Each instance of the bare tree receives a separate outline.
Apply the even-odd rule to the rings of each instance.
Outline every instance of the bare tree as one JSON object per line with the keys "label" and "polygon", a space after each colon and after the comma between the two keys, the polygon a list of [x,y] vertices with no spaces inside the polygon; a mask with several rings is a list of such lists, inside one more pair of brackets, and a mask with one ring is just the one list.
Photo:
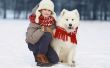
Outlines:
{"label": "bare tree", "polygon": [[7,7],[6,0],[2,0],[3,5],[3,9],[4,13],[3,18],[6,19],[6,13]]}

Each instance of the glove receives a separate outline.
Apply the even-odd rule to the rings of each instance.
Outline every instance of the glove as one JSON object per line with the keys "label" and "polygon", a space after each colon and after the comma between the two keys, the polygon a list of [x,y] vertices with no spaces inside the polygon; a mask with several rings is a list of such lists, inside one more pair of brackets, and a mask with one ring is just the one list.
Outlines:
{"label": "glove", "polygon": [[31,14],[29,17],[30,22],[35,23],[36,15],[35,14]]}

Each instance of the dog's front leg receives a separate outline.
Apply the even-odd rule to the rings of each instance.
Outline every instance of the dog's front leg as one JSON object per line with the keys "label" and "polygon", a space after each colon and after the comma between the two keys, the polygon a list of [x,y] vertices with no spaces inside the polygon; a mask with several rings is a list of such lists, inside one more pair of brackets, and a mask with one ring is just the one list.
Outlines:
{"label": "dog's front leg", "polygon": [[75,55],[75,49],[71,49],[69,52],[67,61],[68,65],[73,67],[74,65],[75,67],[75,59],[74,61]]}

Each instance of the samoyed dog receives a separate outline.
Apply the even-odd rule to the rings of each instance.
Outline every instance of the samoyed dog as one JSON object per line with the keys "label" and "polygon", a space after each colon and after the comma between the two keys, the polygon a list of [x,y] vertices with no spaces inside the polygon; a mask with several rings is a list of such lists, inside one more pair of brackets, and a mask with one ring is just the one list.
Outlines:
{"label": "samoyed dog", "polygon": [[75,51],[77,43],[77,39],[76,36],[79,23],[79,14],[77,10],[77,9],[70,11],[69,11],[65,9],[63,9],[60,14],[58,21],[56,25],[57,27],[54,31],[54,37],[52,41],[51,45],[58,55],[59,59],[62,63],[65,63],[71,66],[75,66]]}

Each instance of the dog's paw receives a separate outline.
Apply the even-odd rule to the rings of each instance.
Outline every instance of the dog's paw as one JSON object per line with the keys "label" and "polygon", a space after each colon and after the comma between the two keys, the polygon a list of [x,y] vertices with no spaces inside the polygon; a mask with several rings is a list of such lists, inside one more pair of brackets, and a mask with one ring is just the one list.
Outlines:
{"label": "dog's paw", "polygon": [[72,63],[73,64],[69,64],[69,66],[73,67],[77,66],[76,65]]}
{"label": "dog's paw", "polygon": [[73,64],[75,64],[75,61],[72,61]]}
{"label": "dog's paw", "polygon": [[65,61],[60,61],[62,63]]}
{"label": "dog's paw", "polygon": [[72,63],[67,64],[72,67],[73,67],[77,66],[75,65],[75,61],[72,61]]}

